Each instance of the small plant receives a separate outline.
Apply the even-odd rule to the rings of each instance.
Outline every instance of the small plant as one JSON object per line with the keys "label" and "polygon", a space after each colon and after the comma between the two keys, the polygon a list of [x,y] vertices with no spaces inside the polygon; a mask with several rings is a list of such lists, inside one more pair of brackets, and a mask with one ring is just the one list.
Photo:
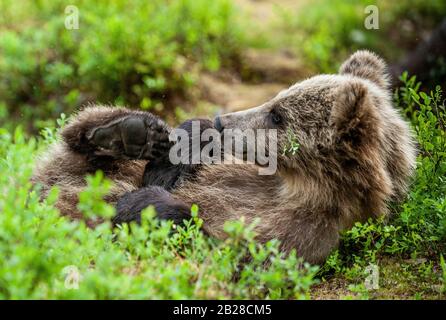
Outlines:
{"label": "small plant", "polygon": [[66,115],[62,112],[60,116],[56,121],[56,128],[52,127],[46,127],[41,130],[40,133],[43,138],[43,140],[47,146],[55,142],[57,138],[57,136],[60,131],[66,123],[67,121]]}
{"label": "small plant", "polygon": [[108,180],[104,179],[104,175],[101,171],[97,171],[95,175],[86,177],[87,184],[87,188],[79,193],[79,200],[78,209],[83,213],[85,218],[90,219],[96,221],[101,218],[109,219],[112,218],[115,213],[114,207],[111,206],[103,201],[109,191],[112,187],[112,183]]}
{"label": "small plant", "polygon": [[287,144],[283,147],[282,154],[283,156],[288,155],[292,155],[292,156],[296,155],[300,147],[300,145],[298,142],[297,137],[294,132],[290,129],[288,129],[287,132]]}

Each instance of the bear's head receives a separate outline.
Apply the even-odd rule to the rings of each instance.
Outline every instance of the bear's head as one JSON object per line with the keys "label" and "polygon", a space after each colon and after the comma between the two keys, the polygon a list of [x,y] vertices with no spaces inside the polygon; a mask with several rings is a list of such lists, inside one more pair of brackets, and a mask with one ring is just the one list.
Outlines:
{"label": "bear's head", "polygon": [[[392,105],[385,62],[376,55],[367,51],[358,51],[343,63],[337,75],[318,75],[298,83],[279,93],[276,97],[262,105],[245,111],[226,114],[215,118],[215,127],[221,131],[225,129],[254,129],[277,130],[277,153],[278,175],[301,177],[321,183],[330,184],[332,188],[344,188],[345,193],[353,192],[366,192],[375,189],[387,200],[403,194],[414,166],[415,152],[411,133],[406,123]],[[266,149],[272,149],[266,142]]]}

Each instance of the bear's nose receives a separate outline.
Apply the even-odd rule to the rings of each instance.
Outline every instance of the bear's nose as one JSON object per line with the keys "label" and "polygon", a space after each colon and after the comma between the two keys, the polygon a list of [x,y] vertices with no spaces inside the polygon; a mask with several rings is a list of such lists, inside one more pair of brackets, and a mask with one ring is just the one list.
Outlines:
{"label": "bear's nose", "polygon": [[221,120],[219,116],[217,116],[214,121],[214,125],[215,129],[219,131],[220,132],[221,132],[225,129],[224,128],[222,124]]}

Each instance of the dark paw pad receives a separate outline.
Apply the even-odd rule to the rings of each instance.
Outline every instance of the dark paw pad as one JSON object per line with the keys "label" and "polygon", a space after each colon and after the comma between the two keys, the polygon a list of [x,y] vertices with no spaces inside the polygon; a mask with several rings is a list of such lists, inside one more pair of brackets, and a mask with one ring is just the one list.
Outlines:
{"label": "dark paw pad", "polygon": [[92,130],[87,137],[93,145],[98,147],[97,154],[105,155],[109,155],[117,157],[125,157],[133,159],[154,159],[168,152],[171,144],[168,138],[169,133],[166,125],[161,120],[135,116],[129,116],[110,123],[105,126],[98,127]]}

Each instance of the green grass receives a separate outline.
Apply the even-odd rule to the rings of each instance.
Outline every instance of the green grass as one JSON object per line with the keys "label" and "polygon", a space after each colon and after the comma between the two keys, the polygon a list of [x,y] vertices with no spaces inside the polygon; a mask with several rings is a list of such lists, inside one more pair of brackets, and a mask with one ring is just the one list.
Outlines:
{"label": "green grass", "polygon": [[31,127],[43,127],[50,122],[41,121],[55,118],[62,112],[69,112],[88,101],[99,103],[125,104],[162,113],[179,106],[173,98],[188,98],[189,90],[196,79],[200,70],[214,70],[237,63],[239,52],[244,48],[236,12],[230,0],[178,0],[166,1],[162,0],[108,1],[88,1],[82,0],[70,1],[79,9],[79,30],[69,30],[65,29],[65,19],[69,16],[65,13],[66,1],[57,0],[23,1],[0,0],[0,125],[5,126],[15,119]]}
{"label": "green grass", "polygon": [[[176,228],[177,232],[173,232],[172,222],[161,222],[154,218],[154,211],[150,208],[144,212],[142,225],[127,225],[113,231],[109,223],[103,223],[93,230],[88,228],[83,221],[70,221],[60,215],[53,205],[57,197],[57,189],[53,190],[45,201],[41,202],[37,190],[32,187],[29,181],[36,153],[47,145],[48,141],[25,138],[21,129],[17,129],[12,134],[2,128],[0,139],[0,191],[0,299],[95,299],[172,299],[231,298],[235,299],[258,298],[307,298],[317,269],[302,263],[294,254],[284,258],[278,251],[278,243],[273,241],[262,247],[253,241],[253,231],[241,222],[230,223],[225,227],[230,237],[225,241],[218,241],[205,237],[199,230],[201,222],[196,216],[199,209],[194,206],[191,210],[195,217],[184,229]],[[100,200],[110,186],[110,182],[104,181],[101,173],[88,178],[88,187],[80,196],[79,208],[89,219],[106,218],[114,214],[114,208]],[[81,276],[78,289],[70,289],[70,282],[66,287],[67,273],[73,267],[77,268]],[[51,139],[56,137],[52,130],[47,130],[45,135]],[[241,263],[248,253],[253,257],[249,263]],[[267,270],[263,267],[267,259],[271,265]]]}
{"label": "green grass", "polygon": [[[371,1],[367,0],[317,0],[306,3],[297,13],[278,7],[278,19],[272,27],[274,31],[270,40],[271,44],[282,48],[285,44],[287,49],[296,52],[308,66],[317,72],[335,72],[338,68],[340,62],[357,49],[368,49],[378,52],[390,61],[396,61],[403,56],[406,51],[413,49],[423,34],[439,25],[446,14],[446,3],[441,0],[404,0],[400,1],[378,0]],[[370,5],[375,5],[378,9],[379,29],[365,29],[364,20],[368,15],[364,9]]]}

